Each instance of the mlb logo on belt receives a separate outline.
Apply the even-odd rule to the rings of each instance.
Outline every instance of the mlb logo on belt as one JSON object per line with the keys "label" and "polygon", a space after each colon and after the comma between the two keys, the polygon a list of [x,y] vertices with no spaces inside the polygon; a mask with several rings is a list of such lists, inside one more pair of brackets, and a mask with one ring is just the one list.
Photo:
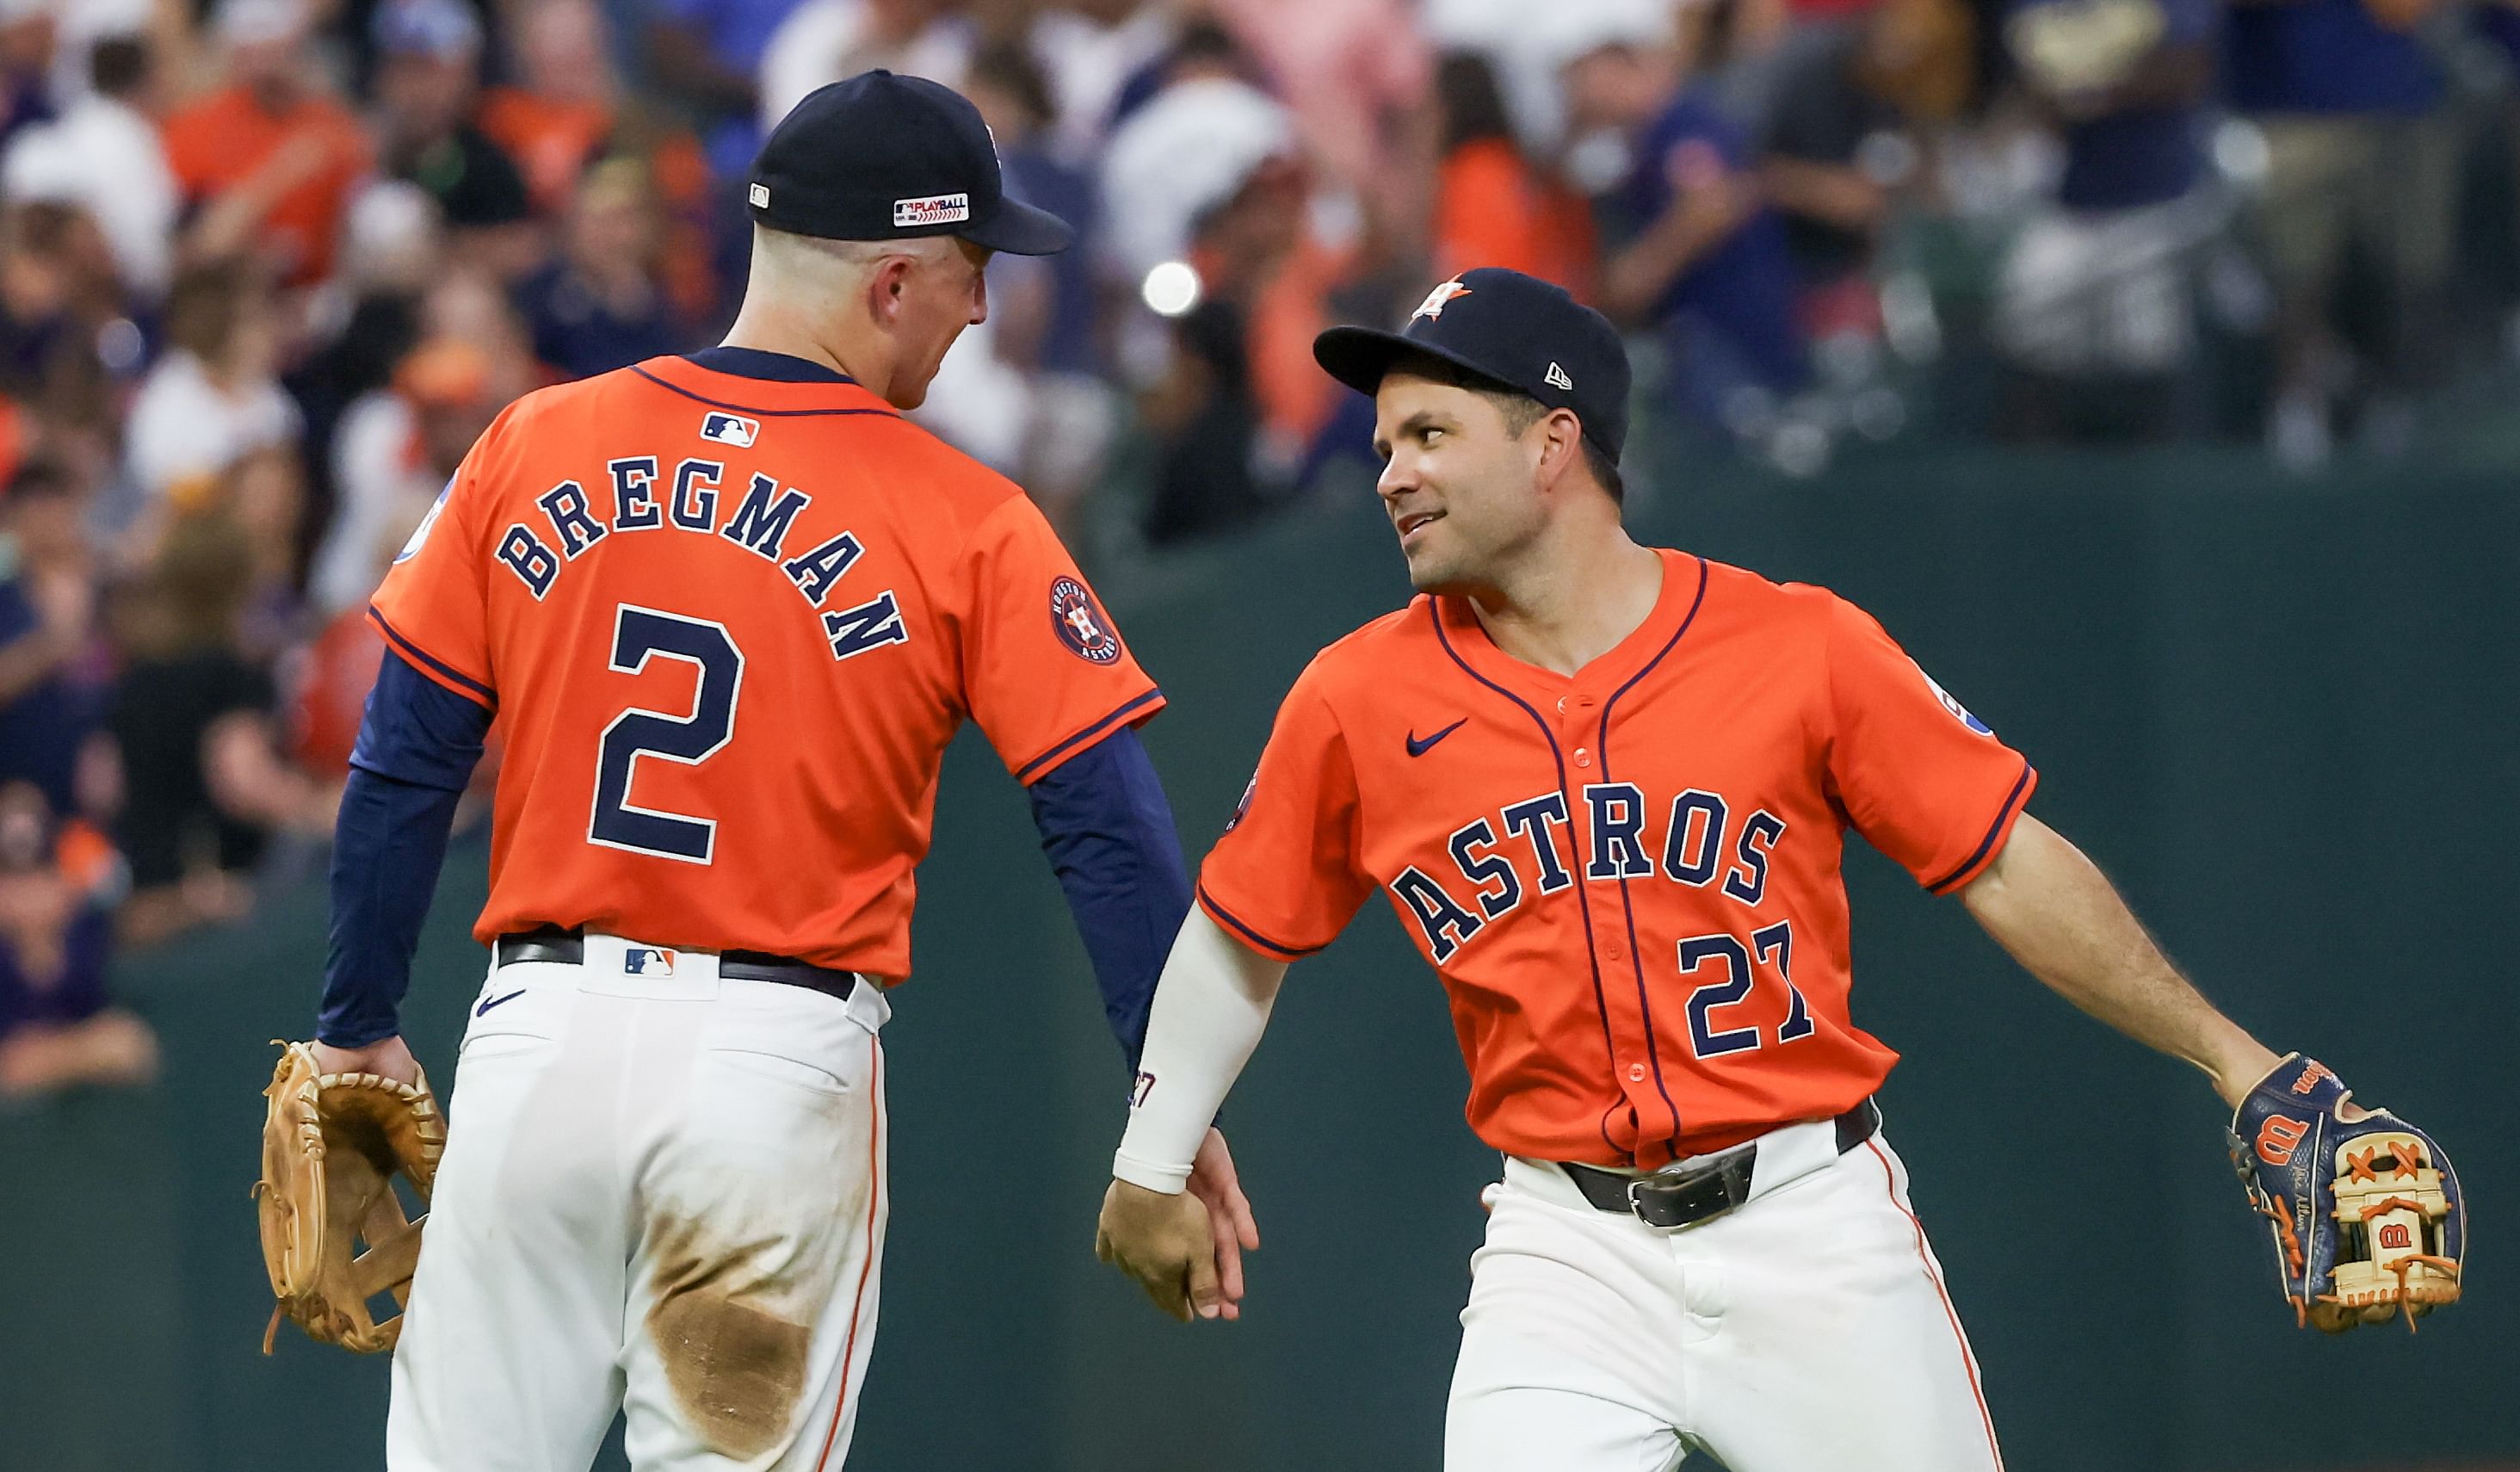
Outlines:
{"label": "mlb logo on belt", "polygon": [[759,421],[732,414],[713,412],[705,415],[700,431],[701,438],[740,447],[749,447],[755,443],[760,430]]}
{"label": "mlb logo on belt", "polygon": [[674,950],[655,947],[631,947],[624,952],[623,967],[625,975],[672,977],[678,955]]}

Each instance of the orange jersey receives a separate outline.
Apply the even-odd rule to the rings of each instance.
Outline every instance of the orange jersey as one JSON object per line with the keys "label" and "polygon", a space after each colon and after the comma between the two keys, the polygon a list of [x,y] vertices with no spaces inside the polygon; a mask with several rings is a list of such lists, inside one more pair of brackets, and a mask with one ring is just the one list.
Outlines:
{"label": "orange jersey", "polygon": [[1567,678],[1503,655],[1462,599],[1425,596],[1322,651],[1286,696],[1242,809],[1203,864],[1197,899],[1215,921],[1262,953],[1290,960],[1328,943],[1378,888],[1444,982],[1471,1081],[1467,1121],[1493,1148],[1533,1158],[1646,1168],[1851,1108],[1881,1084],[1897,1054],[1851,1022],[1849,916],[1839,862],[1850,826],[1937,893],[1966,885],[1999,851],[2036,782],[2029,764],[1929,680],[1870,618],[1830,593],[1664,550],[1664,584],[1653,614],[1620,645]]}
{"label": "orange jersey", "polygon": [[497,786],[489,900],[473,931],[482,941],[551,923],[698,949],[762,951],[893,979],[909,974],[915,866],[927,849],[942,751],[966,715],[975,718],[1012,773],[1026,783],[1162,705],[1055,534],[1020,489],[917,428],[865,389],[832,375],[795,382],[798,360],[717,349],[704,359],[791,374],[782,382],[668,357],[528,395],[506,410],[476,444],[375,598],[372,617],[398,652],[438,683],[497,710],[506,755]]}
{"label": "orange jersey", "polygon": [[268,113],[247,88],[231,87],[216,91],[166,118],[162,130],[169,165],[190,202],[200,204],[256,179],[284,149],[304,149],[314,157],[294,170],[295,181],[271,205],[256,234],[259,245],[281,262],[289,285],[312,284],[329,275],[342,219],[354,187],[370,164],[368,144],[355,116],[329,98],[308,97],[282,114]]}

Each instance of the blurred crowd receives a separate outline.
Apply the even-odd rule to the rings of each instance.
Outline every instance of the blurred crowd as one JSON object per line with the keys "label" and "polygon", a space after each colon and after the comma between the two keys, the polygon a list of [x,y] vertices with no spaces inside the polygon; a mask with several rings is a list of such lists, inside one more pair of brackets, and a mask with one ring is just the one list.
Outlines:
{"label": "blurred crowd", "polygon": [[940,79],[969,94],[992,125],[1012,191],[1078,226],[1080,250],[993,267],[990,315],[950,355],[922,419],[1024,485],[1089,556],[1207,538],[1300,505],[1327,466],[1370,451],[1371,407],[1313,369],[1309,341],[1335,320],[1397,321],[1445,274],[1505,264],[1562,281],[1631,332],[1646,417],[1664,443],[1810,474],[1849,447],[1905,434],[2029,438],[2256,437],[2287,467],[2407,448],[2421,397],[2501,352],[2512,299],[2520,0],[0,0],[0,1097],[150,1073],[155,1045],[103,989],[111,950],[247,913],[258,886],[316,864],[380,650],[364,601],[474,437],[505,403],[538,386],[712,343],[734,308],[748,251],[743,172],[767,126],[811,89],[876,66]]}

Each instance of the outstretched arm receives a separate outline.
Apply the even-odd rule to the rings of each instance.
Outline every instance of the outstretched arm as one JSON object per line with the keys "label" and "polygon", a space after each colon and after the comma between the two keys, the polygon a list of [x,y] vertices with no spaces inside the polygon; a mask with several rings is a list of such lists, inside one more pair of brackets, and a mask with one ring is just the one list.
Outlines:
{"label": "outstretched arm", "polygon": [[1217,1234],[1204,1206],[1184,1188],[1212,1119],[1260,1039],[1287,964],[1259,955],[1231,938],[1201,911],[1192,908],[1182,927],[1157,987],[1125,1135],[1117,1153],[1098,1233],[1097,1254],[1135,1277],[1162,1309],[1180,1318],[1232,1316],[1239,1283],[1219,1283]]}
{"label": "outstretched arm", "polygon": [[2203,1070],[2227,1104],[2235,1105],[2279,1059],[2209,1003],[2161,952],[2103,874],[2073,845],[2031,815],[2022,814],[1998,858],[1960,893],[1971,916],[2033,975],[2075,1005],[2134,1039]]}

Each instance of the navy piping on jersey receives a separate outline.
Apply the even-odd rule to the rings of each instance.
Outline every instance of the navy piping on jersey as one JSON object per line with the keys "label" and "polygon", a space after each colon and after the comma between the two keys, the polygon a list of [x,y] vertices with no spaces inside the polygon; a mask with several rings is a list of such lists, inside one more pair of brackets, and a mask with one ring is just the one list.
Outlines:
{"label": "navy piping on jersey", "polygon": [[2021,775],[2000,808],[1984,838],[1970,855],[1958,865],[1925,887],[1929,893],[1941,894],[1973,869],[1987,856],[2023,798],[2031,779],[2032,767],[2025,758]]}
{"label": "navy piping on jersey", "polygon": [[[1507,699],[1529,714],[1548,743],[1555,767],[1559,797],[1568,805],[1571,844],[1575,797],[1567,791],[1565,760],[1552,730],[1535,708],[1515,694],[1479,673],[1454,648],[1443,627],[1435,600],[1430,598],[1427,605],[1435,636],[1447,655],[1470,678]],[[1568,856],[1577,861],[1575,888],[1587,937],[1586,955],[1596,995],[1597,1013],[1601,1023],[1607,1062],[1615,1081],[1616,1066],[1615,1043],[1606,1006],[1598,963],[1591,945],[1592,924],[1586,881],[1582,875],[1580,847]],[[1620,1151],[1608,1128],[1609,1116],[1618,1106],[1614,1103],[1601,1117],[1598,1127],[1605,1145],[1616,1154]],[[1543,830],[1535,829],[1535,837],[1542,836]]]}
{"label": "navy piping on jersey", "polygon": [[1301,947],[1289,945],[1270,939],[1248,925],[1219,903],[1201,883],[1196,887],[1195,892],[1199,903],[1214,916],[1222,920],[1257,948],[1287,958],[1297,958],[1314,953],[1324,947]]}
{"label": "navy piping on jersey", "polygon": [[764,418],[871,416],[900,418],[897,412],[889,408],[857,407],[839,408],[776,409],[737,403],[710,397],[674,384],[650,372],[641,365],[631,365],[629,371],[663,389],[711,407]]}
{"label": "navy piping on jersey", "polygon": [[1149,689],[1077,732],[1063,739],[1017,769],[1014,775],[1018,783],[1028,783],[1044,766],[1070,750],[1096,739],[1136,711],[1161,698],[1160,689]]}
{"label": "navy piping on jersey", "polygon": [[681,355],[688,361],[704,368],[729,375],[774,382],[854,384],[856,380],[828,366],[793,355],[771,350],[729,345],[723,345]]}
{"label": "navy piping on jersey", "polygon": [[374,606],[370,605],[366,613],[396,651],[476,696],[484,703],[496,707],[497,693],[490,687],[464,674],[428,653],[395,629]]}
{"label": "navy piping on jersey", "polygon": [[[1636,973],[1640,1005],[1644,1019],[1648,1055],[1658,1090],[1671,1110],[1674,1126],[1668,1143],[1676,1147],[1682,1132],[1680,1112],[1665,1087],[1654,1039],[1655,1035],[1643,967],[1643,957],[1638,943],[1628,878],[1623,872],[1618,879],[1631,957]],[[1699,558],[1700,577],[1694,598],[1679,628],[1647,664],[1604,701],[1597,737],[1602,781],[1612,780],[1607,739],[1612,712],[1618,700],[1653,671],[1689,629],[1702,603],[1708,585],[1709,570],[1704,558]]]}

